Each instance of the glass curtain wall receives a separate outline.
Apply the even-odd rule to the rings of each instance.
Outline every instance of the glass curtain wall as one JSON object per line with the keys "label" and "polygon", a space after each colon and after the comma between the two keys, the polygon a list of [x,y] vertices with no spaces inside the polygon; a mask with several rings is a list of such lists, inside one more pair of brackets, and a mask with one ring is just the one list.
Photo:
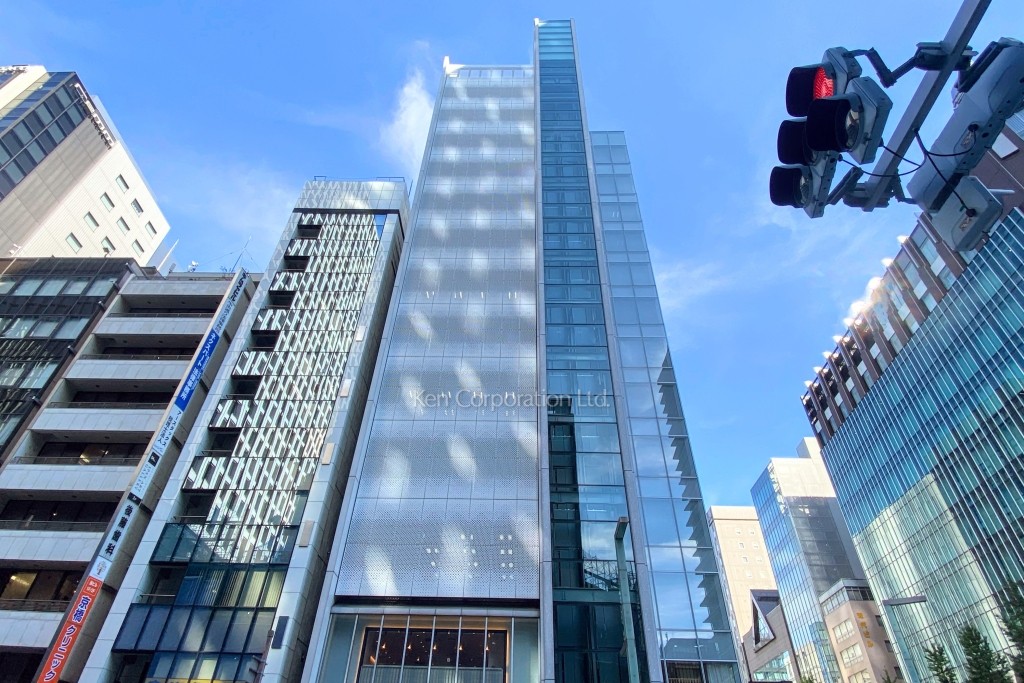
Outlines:
{"label": "glass curtain wall", "polygon": [[[1024,268],[1024,214],[1015,209],[991,234],[960,277],[951,280],[949,290],[822,450],[872,590],[879,600],[924,594],[928,602],[887,608],[886,615],[911,671],[928,671],[922,648],[935,643],[943,643],[956,665],[963,667],[964,657],[955,633],[966,622],[974,623],[998,649],[1009,647],[1000,625],[999,594],[1009,583],[1024,579],[1024,301],[1020,274]],[[942,264],[925,234],[920,240],[934,255],[931,263]]]}
{"label": "glass curtain wall", "polygon": [[[614,535],[618,519],[627,515],[623,467],[615,408],[584,135],[584,127],[570,21],[546,21],[537,26],[541,168],[545,327],[552,568],[553,576],[555,673],[557,682],[595,680],[612,682],[628,680]],[[630,533],[624,539],[628,568],[630,600],[638,604]],[[641,653],[638,659],[644,665],[647,658]]]}
{"label": "glass curtain wall", "polygon": [[621,132],[591,132],[591,140],[605,256],[607,260],[619,354],[622,367],[627,418],[638,481],[656,611],[660,653],[664,661],[700,666],[707,681],[733,681],[739,676],[721,582],[694,465],[636,193],[625,137]]}

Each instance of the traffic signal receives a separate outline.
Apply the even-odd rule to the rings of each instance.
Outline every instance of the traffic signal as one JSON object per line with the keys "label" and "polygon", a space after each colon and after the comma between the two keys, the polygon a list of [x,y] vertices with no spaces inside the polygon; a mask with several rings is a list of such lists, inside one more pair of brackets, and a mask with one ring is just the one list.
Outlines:
{"label": "traffic signal", "polygon": [[908,184],[908,190],[914,202],[929,215],[937,231],[953,249],[970,250],[977,246],[983,235],[1000,217],[1001,211],[994,215],[990,209],[994,201],[990,191],[967,180],[970,173],[993,144],[1010,116],[1024,105],[1024,44],[1014,39],[1004,38],[988,46],[961,77],[956,93],[954,113],[936,139],[924,162]]}
{"label": "traffic signal", "polygon": [[809,145],[814,149],[848,153],[859,164],[872,162],[881,143],[881,135],[893,103],[872,78],[863,77],[850,79],[843,94],[814,100],[810,103],[807,116],[807,132]]}
{"label": "traffic signal", "polygon": [[823,216],[824,208],[830,201],[830,188],[841,153],[846,152],[860,164],[872,161],[881,142],[881,135],[891,108],[891,101],[871,78],[861,77],[862,70],[853,54],[840,46],[825,51],[821,63],[792,69],[787,80],[786,103],[788,114],[798,118],[784,121],[779,129],[778,142],[779,159],[784,165],[772,169],[769,186],[771,199],[776,205],[802,208],[813,218]]}

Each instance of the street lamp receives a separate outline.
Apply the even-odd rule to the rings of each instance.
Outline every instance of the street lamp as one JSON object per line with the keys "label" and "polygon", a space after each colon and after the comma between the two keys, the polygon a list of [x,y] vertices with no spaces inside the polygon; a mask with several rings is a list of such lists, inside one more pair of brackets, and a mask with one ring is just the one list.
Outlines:
{"label": "street lamp", "polygon": [[624,646],[630,683],[639,683],[639,669],[634,626],[629,589],[628,572],[624,542],[625,536],[629,522],[627,517],[623,516],[618,519],[614,533],[617,566],[618,572],[618,586],[624,635]]}
{"label": "street lamp", "polygon": [[[896,627],[893,635],[896,640],[896,654],[902,661],[910,676],[909,680],[916,681],[921,680],[905,639],[901,622],[896,616],[896,610],[890,610],[892,624]],[[927,597],[923,595],[916,595],[903,598],[892,598],[881,601],[882,606],[890,608],[923,603],[927,603]]]}

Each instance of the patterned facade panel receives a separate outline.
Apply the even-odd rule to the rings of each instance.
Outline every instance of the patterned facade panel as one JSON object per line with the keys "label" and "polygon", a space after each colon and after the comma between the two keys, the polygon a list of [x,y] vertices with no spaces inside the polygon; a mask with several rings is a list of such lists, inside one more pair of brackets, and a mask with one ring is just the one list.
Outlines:
{"label": "patterned facade panel", "polygon": [[[322,497],[306,508],[316,486],[337,488],[341,468],[326,469],[321,459],[330,433],[351,433],[361,418],[363,401],[351,410],[342,393],[343,378],[352,375],[351,359],[373,362],[372,346],[356,346],[360,320],[382,325],[383,313],[376,308],[388,299],[373,288],[392,289],[384,272],[400,249],[398,213],[405,210],[405,184],[392,182],[309,182],[290,221],[258,314],[251,315],[251,335],[237,340],[242,347],[230,377],[219,377],[221,390],[206,431],[196,430],[185,447],[193,454],[175,503],[179,512],[162,530],[151,559],[158,582],[165,573],[181,578],[174,604],[192,605],[194,591],[221,594],[216,605],[226,608],[214,624],[209,611],[191,621],[195,642],[205,642],[202,655],[180,643],[169,620],[159,638],[144,642],[134,637],[127,621],[116,640],[114,652],[148,657],[146,680],[209,678],[214,666],[224,680],[244,679],[255,664],[255,653],[262,653],[286,680],[302,664],[297,645],[266,653],[267,637],[279,606],[292,621],[287,638],[305,643],[312,625],[312,607],[298,607],[286,601],[289,591],[316,596],[323,575],[322,556],[294,553],[304,517],[330,528],[341,500],[330,511]],[[259,613],[246,642],[259,641],[259,648],[240,657],[236,645],[223,640],[223,621],[242,618],[231,609],[254,606],[231,586],[255,582]],[[148,624],[148,605],[139,602],[131,607]]]}
{"label": "patterned facade panel", "polygon": [[[536,290],[534,191],[534,130],[532,108],[506,109],[498,105],[503,100],[533,101],[531,78],[479,82],[458,70],[446,78],[420,184],[420,196],[409,237],[383,369],[379,371],[373,417],[364,446],[356,454],[359,479],[339,569],[338,595],[472,598],[538,598],[539,566],[537,443]],[[505,127],[464,136],[437,133],[450,127],[471,128],[476,119]],[[448,101],[459,101],[461,108],[447,108]]]}

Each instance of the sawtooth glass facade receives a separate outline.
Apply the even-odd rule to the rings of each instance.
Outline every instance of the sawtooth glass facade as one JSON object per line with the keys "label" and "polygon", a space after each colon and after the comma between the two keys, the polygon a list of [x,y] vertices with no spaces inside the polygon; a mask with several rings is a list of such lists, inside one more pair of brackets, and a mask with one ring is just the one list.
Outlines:
{"label": "sawtooth glass facade", "polygon": [[[877,288],[869,312],[857,319],[833,355],[833,362],[815,378],[803,403],[824,447],[823,455],[871,587],[878,601],[923,596],[927,601],[886,608],[885,616],[913,678],[928,670],[922,648],[940,642],[963,673],[964,656],[955,634],[965,623],[973,623],[999,649],[1009,648],[1000,626],[999,593],[1008,583],[1024,580],[1024,369],[1024,239],[1024,214],[1015,208],[976,253],[966,254],[967,260],[945,251],[921,223],[905,243],[885,278],[892,285]],[[849,353],[879,357],[866,366],[864,375],[847,371],[849,385],[833,380]],[[837,410],[836,388],[847,392],[846,408]],[[878,354],[864,354],[866,339],[881,347]]]}

